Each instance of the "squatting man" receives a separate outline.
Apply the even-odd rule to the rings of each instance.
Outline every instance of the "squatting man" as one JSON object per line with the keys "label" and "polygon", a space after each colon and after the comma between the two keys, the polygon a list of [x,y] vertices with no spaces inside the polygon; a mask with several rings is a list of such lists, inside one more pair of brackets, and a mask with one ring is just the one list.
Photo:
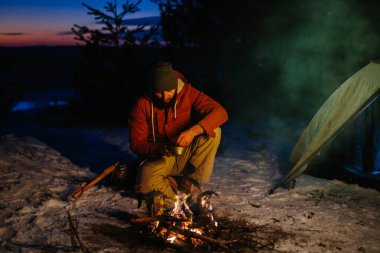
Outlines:
{"label": "squatting man", "polygon": [[[138,98],[129,116],[129,122],[130,148],[143,162],[139,165],[135,187],[136,192],[144,198],[151,215],[156,215],[163,210],[151,209],[152,205],[156,205],[158,198],[164,199],[164,207],[170,209],[173,205],[177,191],[185,192],[191,194],[188,199],[189,205],[196,205],[198,196],[202,191],[201,185],[209,182],[213,169],[215,157],[221,138],[221,131],[220,126],[227,121],[228,117],[226,110],[216,101],[192,86],[181,73],[173,69],[172,65],[167,62],[159,62],[151,70],[149,74],[149,92],[144,96]],[[173,146],[185,147],[181,155],[172,154]]]}

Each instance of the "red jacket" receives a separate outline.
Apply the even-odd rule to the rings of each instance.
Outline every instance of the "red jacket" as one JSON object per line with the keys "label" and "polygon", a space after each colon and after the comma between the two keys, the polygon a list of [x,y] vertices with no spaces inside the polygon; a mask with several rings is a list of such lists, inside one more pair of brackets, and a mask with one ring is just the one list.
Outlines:
{"label": "red jacket", "polygon": [[129,124],[130,146],[131,150],[137,155],[142,158],[158,156],[158,150],[161,145],[169,140],[175,140],[180,133],[195,124],[199,124],[204,130],[207,135],[214,137],[215,134],[213,130],[227,121],[228,117],[226,110],[218,103],[207,95],[191,86],[181,73],[176,72],[178,78],[177,99],[175,104],[172,108],[162,109],[155,107],[152,101],[149,97],[140,97],[137,101],[129,116]]}

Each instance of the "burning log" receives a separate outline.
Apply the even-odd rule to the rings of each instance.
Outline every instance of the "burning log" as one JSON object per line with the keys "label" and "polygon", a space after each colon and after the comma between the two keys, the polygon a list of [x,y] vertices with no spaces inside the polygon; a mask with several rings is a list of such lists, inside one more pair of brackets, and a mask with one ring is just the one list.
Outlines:
{"label": "burning log", "polygon": [[170,214],[165,215],[149,217],[144,217],[132,219],[130,221],[135,224],[140,223],[152,223],[153,227],[151,230],[151,234],[156,238],[161,239],[167,246],[168,243],[173,244],[177,246],[177,248],[182,244],[190,240],[193,246],[201,245],[207,243],[212,246],[218,247],[228,251],[229,252],[233,252],[228,246],[237,242],[236,240],[230,240],[216,239],[211,237],[204,234],[207,229],[203,227],[197,228],[196,229],[197,225],[192,223],[192,221],[188,219],[175,217]]}
{"label": "burning log", "polygon": [[213,216],[213,208],[210,202],[211,195],[218,195],[211,191],[207,191],[199,195],[197,200],[198,208],[195,213],[189,207],[187,203],[188,194],[177,192],[175,207],[169,211],[156,216],[131,219],[131,223],[138,224],[147,224],[146,229],[146,237],[163,244],[180,252],[188,252],[187,250],[192,248],[192,252],[203,252],[218,249],[224,252],[234,252],[241,249],[247,250],[268,249],[273,249],[271,242],[267,243],[251,233],[256,230],[251,227],[244,224],[239,224],[223,221],[221,227]]}
{"label": "burning log", "polygon": [[259,227],[248,223],[244,220],[237,220],[231,221],[225,218],[217,220],[204,214],[199,216],[197,215],[187,218],[182,216],[182,214],[174,214],[171,212],[163,215],[152,217],[144,217],[129,220],[135,224],[147,224],[144,235],[150,240],[169,248],[174,249],[179,252],[210,252],[214,250],[218,252],[254,252],[267,249],[273,251],[274,249],[274,242],[283,236],[280,231],[270,227],[265,226]]}
{"label": "burning log", "polygon": [[131,219],[131,223],[149,223],[148,232],[154,238],[161,240],[166,244],[169,242],[178,246],[185,246],[188,242],[193,246],[200,246],[207,243],[211,246],[216,246],[226,250],[230,249],[226,246],[235,242],[231,241],[217,240],[204,234],[212,234],[213,230],[217,225],[211,213],[212,209],[210,202],[211,195],[216,195],[216,193],[208,191],[201,194],[198,199],[199,212],[194,221],[194,214],[187,204],[187,200],[190,195],[185,193],[177,192],[176,201],[174,207],[170,212],[161,214],[156,216]]}
{"label": "burning log", "polygon": [[217,239],[211,238],[211,237],[196,233],[186,229],[182,229],[177,227],[172,227],[172,230],[183,235],[187,237],[196,238],[216,246],[220,247],[229,251],[230,252],[235,252],[226,245],[230,245],[233,244],[237,242],[237,240],[227,240]]}

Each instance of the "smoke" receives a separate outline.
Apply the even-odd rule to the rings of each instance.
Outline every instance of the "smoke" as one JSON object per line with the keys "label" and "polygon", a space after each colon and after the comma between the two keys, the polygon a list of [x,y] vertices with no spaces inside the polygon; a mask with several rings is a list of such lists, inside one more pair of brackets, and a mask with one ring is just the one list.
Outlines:
{"label": "smoke", "polygon": [[[350,76],[370,61],[379,56],[380,35],[371,21],[371,6],[367,7],[359,1],[349,0],[322,0],[318,1],[288,1],[281,6],[277,5],[275,10],[263,21],[259,46],[251,52],[255,62],[265,66],[263,70],[270,70],[276,69],[275,73],[277,77],[275,86],[271,88],[269,97],[273,96],[281,99],[268,99],[268,106],[281,113],[296,115],[300,115],[309,119],[333,91]],[[267,76],[272,74],[267,71]]]}

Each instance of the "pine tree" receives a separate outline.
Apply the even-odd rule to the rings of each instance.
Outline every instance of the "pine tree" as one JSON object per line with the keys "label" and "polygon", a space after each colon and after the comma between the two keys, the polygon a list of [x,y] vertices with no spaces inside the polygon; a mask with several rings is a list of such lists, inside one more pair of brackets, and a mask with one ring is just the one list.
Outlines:
{"label": "pine tree", "polygon": [[[138,0],[132,3],[128,0],[123,4],[121,6],[121,11],[119,11],[117,0],[112,1],[114,2],[107,2],[104,8],[105,11],[98,10],[84,3],[81,4],[88,9],[88,15],[93,15],[96,21],[102,25],[99,29],[91,29],[86,26],[83,26],[75,24],[70,30],[76,35],[75,39],[88,45],[103,46],[114,46],[118,47],[122,45],[136,45],[157,44],[158,42],[154,40],[151,40],[152,36],[158,34],[159,25],[152,26],[145,32],[146,24],[141,24],[134,28],[130,28],[126,25],[123,24],[124,19],[127,14],[132,14],[140,11],[139,5],[142,0]],[[140,39],[136,36],[140,33],[144,33]]]}

